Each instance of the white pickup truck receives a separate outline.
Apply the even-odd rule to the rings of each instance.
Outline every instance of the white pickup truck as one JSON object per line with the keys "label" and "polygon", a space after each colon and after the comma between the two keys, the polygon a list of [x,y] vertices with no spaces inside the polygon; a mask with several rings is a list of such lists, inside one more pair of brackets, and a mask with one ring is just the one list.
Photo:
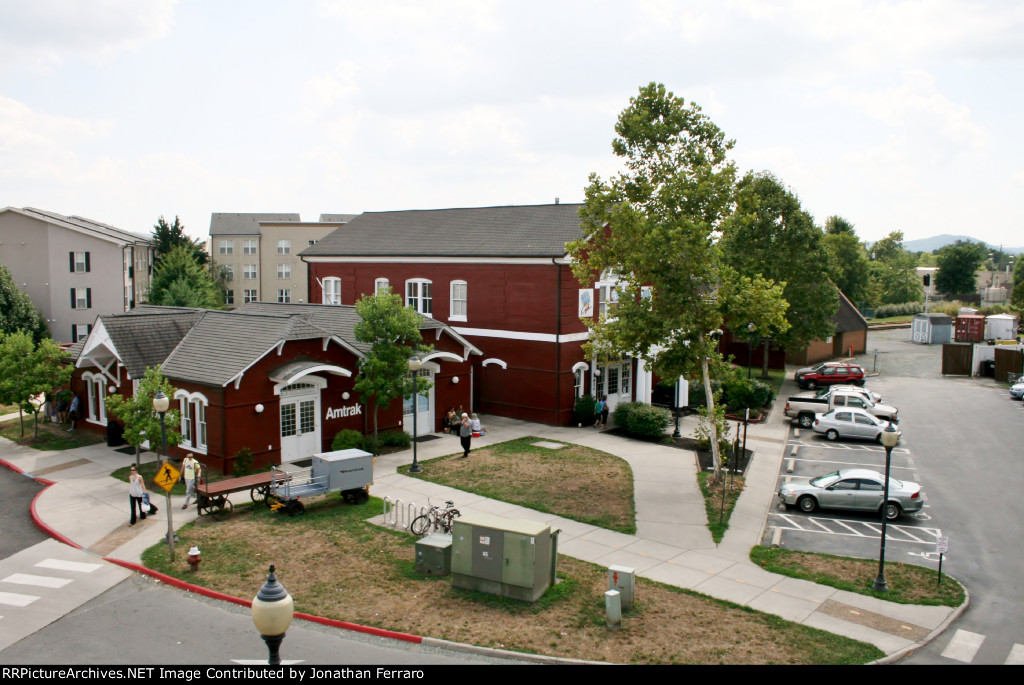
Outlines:
{"label": "white pickup truck", "polygon": [[831,388],[826,392],[804,392],[788,398],[785,408],[785,416],[797,419],[800,427],[809,428],[813,425],[815,414],[823,414],[837,407],[854,407],[859,408],[881,419],[898,423],[898,410],[894,407],[872,401],[868,395],[860,389],[847,391]]}

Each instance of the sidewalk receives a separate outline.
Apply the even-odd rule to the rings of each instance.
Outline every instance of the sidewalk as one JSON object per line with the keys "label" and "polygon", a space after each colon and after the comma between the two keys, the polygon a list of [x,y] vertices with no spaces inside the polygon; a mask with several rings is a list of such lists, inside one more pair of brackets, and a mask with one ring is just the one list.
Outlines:
{"label": "sidewalk", "polygon": [[[630,536],[397,474],[396,467],[412,462],[412,449],[377,458],[372,494],[398,504],[399,511],[452,499],[463,513],[478,512],[511,518],[541,521],[559,530],[559,553],[604,566],[616,565],[634,568],[639,576],[688,589],[820,629],[874,644],[894,660],[934,638],[963,610],[946,607],[902,605],[765,572],[748,560],[749,549],[762,541],[769,509],[775,504],[775,492],[790,426],[778,405],[764,424],[750,424],[746,446],[756,452],[724,540],[716,546],[708,532],[703,500],[694,477],[695,455],[686,450],[635,441],[591,428],[552,427],[496,417],[486,417],[487,435],[473,441],[473,449],[524,436],[580,444],[625,458],[634,472],[637,534]],[[107,559],[139,563],[143,551],[164,538],[167,526],[164,512],[128,529],[127,485],[108,476],[131,459],[102,444],[60,452],[41,452],[0,440],[0,459],[29,475],[55,482],[38,496],[34,506],[36,519],[69,542]],[[455,437],[441,435],[416,444],[417,458],[422,461],[460,451]],[[181,511],[178,497],[171,504],[175,529],[197,517],[196,507]],[[692,433],[694,417],[683,418],[680,428],[684,435]],[[784,385],[778,401],[784,403],[790,389]],[[146,452],[142,461],[155,460],[153,452]],[[381,514],[374,520],[388,526]]]}

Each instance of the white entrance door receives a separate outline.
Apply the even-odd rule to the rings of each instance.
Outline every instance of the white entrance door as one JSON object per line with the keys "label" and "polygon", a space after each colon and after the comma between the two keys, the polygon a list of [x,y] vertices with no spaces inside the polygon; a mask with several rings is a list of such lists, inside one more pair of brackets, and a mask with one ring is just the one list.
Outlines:
{"label": "white entrance door", "polygon": [[613,411],[618,402],[632,401],[632,362],[628,360],[621,362],[615,362],[599,367],[601,372],[595,380],[595,394],[605,396],[607,400],[609,411]]}
{"label": "white entrance door", "polygon": [[429,389],[418,394],[416,405],[416,416],[413,415],[413,402],[411,396],[404,396],[403,401],[403,410],[404,416],[403,420],[404,430],[414,436],[426,435],[434,433],[434,369],[421,368],[418,372],[419,376],[426,378],[431,384]]}
{"label": "white entrance door", "polygon": [[281,435],[281,462],[288,462],[306,458],[319,451],[320,443],[319,402],[319,389],[314,385],[298,383],[281,389],[280,419]]}

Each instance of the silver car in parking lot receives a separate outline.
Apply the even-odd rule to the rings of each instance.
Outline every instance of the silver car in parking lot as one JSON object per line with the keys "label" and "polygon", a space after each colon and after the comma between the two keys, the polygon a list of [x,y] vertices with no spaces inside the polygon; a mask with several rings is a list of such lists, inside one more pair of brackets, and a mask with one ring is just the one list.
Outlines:
{"label": "silver car in parking lot", "polygon": [[[813,478],[806,482],[792,482],[784,484],[777,493],[787,506],[797,506],[802,511],[809,513],[819,509],[842,509],[881,512],[884,492],[884,475],[875,471],[864,469],[845,469]],[[915,513],[924,506],[925,498],[920,485],[913,482],[897,480],[889,477],[889,497],[884,516],[889,520],[894,520],[904,513]]]}
{"label": "silver car in parking lot", "polygon": [[[812,426],[815,432],[824,434],[828,440],[834,441],[840,438],[849,438],[873,440],[881,442],[881,434],[891,424],[861,409],[849,407],[838,407],[824,414],[816,414]],[[899,428],[892,424],[898,435],[902,434]]]}

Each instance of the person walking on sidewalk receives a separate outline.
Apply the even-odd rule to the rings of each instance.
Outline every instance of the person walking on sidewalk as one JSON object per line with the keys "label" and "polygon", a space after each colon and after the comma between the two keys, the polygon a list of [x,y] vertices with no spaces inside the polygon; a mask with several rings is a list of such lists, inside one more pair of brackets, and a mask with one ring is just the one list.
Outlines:
{"label": "person walking on sidewalk", "polygon": [[181,509],[185,509],[188,507],[190,500],[194,498],[198,501],[196,494],[196,487],[201,471],[200,465],[192,453],[187,453],[182,463],[182,477],[186,486],[186,499]]}
{"label": "person walking on sidewalk", "polygon": [[602,401],[601,418],[601,426],[602,430],[607,429],[607,423],[610,409],[607,400],[607,396],[602,396]]}
{"label": "person walking on sidewalk", "polygon": [[467,458],[469,454],[470,450],[472,435],[472,428],[471,421],[467,413],[461,413],[461,424],[459,430],[461,444],[464,450],[464,455],[460,458]]}
{"label": "person walking on sidewalk", "polygon": [[130,491],[130,506],[131,510],[129,526],[133,526],[137,523],[136,507],[138,507],[140,520],[145,520],[147,513],[142,509],[143,498],[146,492],[144,480],[133,464],[130,469],[129,481]]}
{"label": "person walking on sidewalk", "polygon": [[76,429],[79,416],[80,404],[80,400],[77,394],[74,394],[71,400],[68,415],[71,426],[68,430],[68,432],[72,432]]}

